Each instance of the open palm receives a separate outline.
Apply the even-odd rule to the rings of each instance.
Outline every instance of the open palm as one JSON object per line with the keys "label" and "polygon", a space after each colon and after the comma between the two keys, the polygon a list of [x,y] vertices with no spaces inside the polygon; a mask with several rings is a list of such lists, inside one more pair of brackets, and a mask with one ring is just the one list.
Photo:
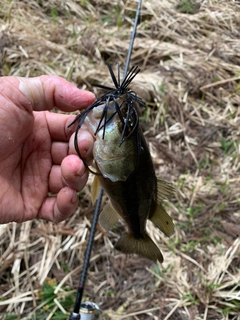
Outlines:
{"label": "open palm", "polygon": [[[58,77],[48,76],[30,79],[13,77],[5,77],[0,79],[0,223],[5,223],[11,221],[21,222],[29,219],[38,218],[55,221],[61,221],[73,213],[77,206],[78,202],[76,191],[81,190],[87,181],[87,173],[82,162],[75,153],[72,134],[68,127],[74,116],[53,113],[43,110],[50,110],[56,107],[61,110],[70,112],[87,106],[94,101],[94,95],[89,92],[78,89],[68,82]],[[79,136],[79,147],[86,158],[91,156],[93,140],[91,135],[87,131],[82,131]]]}

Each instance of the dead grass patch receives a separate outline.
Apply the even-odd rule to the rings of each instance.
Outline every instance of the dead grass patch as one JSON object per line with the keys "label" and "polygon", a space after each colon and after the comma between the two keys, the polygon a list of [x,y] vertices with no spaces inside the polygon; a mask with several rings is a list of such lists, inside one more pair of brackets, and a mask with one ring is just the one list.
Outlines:
{"label": "dead grass patch", "polygon": [[[177,188],[176,198],[166,205],[175,222],[176,232],[169,240],[149,224],[148,229],[153,239],[159,244],[165,259],[163,265],[155,264],[138,257],[127,257],[114,251],[113,245],[124,227],[121,223],[107,235],[97,230],[85,294],[86,298],[99,304],[104,313],[102,319],[162,319],[166,320],[183,319],[226,319],[237,320],[240,316],[240,195],[240,143],[240,38],[240,6],[238,1],[187,1],[194,4],[194,12],[187,12],[182,9],[183,1],[164,1],[143,0],[142,19],[138,28],[131,64],[137,64],[142,70],[134,82],[133,88],[146,100],[148,107],[141,115],[142,125],[149,143],[159,176],[174,183]],[[82,87],[92,90],[91,83],[111,84],[106,64],[124,64],[128,46],[136,2],[109,0],[75,1],[71,0],[27,1],[1,1],[0,8],[0,75],[36,76],[42,74],[60,75]],[[93,210],[89,195],[90,182],[80,197],[80,206],[75,215],[67,221],[56,225],[41,221],[26,222],[20,225],[13,223],[0,226],[0,313],[4,319],[67,319],[74,299],[74,290],[77,286]]]}

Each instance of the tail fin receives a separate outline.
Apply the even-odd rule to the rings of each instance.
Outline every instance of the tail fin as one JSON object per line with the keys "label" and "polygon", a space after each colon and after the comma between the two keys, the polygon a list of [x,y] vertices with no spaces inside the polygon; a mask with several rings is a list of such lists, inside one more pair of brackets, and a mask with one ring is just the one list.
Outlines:
{"label": "tail fin", "polygon": [[135,238],[132,234],[126,233],[121,236],[121,237],[118,241],[115,246],[115,248],[123,253],[127,254],[131,254],[133,253],[138,254],[155,262],[158,260],[159,262],[163,262],[163,257],[158,247],[157,246],[147,234],[146,234],[141,238]]}

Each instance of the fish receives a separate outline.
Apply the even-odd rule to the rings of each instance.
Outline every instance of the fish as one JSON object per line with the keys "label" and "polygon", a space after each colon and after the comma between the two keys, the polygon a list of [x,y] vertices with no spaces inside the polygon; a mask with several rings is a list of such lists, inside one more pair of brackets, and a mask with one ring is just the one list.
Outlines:
{"label": "fish", "polygon": [[[163,262],[163,257],[161,252],[158,247],[150,237],[146,229],[147,220],[149,220],[167,236],[171,236],[174,231],[174,225],[172,219],[165,210],[163,206],[163,200],[171,197],[174,192],[174,187],[169,183],[163,180],[157,179],[155,172],[153,163],[149,149],[139,123],[137,108],[139,104],[143,104],[142,100],[129,90],[115,90],[115,95],[110,95],[111,99],[106,98],[100,101],[97,101],[94,107],[90,107],[84,115],[79,117],[79,121],[80,125],[85,124],[89,131],[95,138],[93,149],[93,154],[95,171],[91,170],[95,175],[92,187],[92,200],[94,203],[98,196],[101,186],[106,193],[109,199],[109,203],[105,206],[100,214],[99,221],[100,225],[104,231],[110,230],[119,219],[123,220],[127,226],[127,230],[118,240],[115,246],[116,249],[125,254],[137,254],[153,261]],[[136,75],[137,69],[131,69],[127,76],[130,80]],[[115,78],[117,86],[121,88],[122,85]],[[77,140],[75,146],[77,150]]]}

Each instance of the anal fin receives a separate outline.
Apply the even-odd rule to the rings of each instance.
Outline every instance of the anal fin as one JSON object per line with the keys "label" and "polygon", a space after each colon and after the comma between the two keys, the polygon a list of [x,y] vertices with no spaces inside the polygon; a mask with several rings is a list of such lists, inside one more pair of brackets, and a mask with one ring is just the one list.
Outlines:
{"label": "anal fin", "polygon": [[165,235],[170,237],[173,234],[174,230],[174,225],[172,219],[165,210],[161,204],[156,204],[155,210],[154,211],[152,215],[148,219],[165,234]]}

